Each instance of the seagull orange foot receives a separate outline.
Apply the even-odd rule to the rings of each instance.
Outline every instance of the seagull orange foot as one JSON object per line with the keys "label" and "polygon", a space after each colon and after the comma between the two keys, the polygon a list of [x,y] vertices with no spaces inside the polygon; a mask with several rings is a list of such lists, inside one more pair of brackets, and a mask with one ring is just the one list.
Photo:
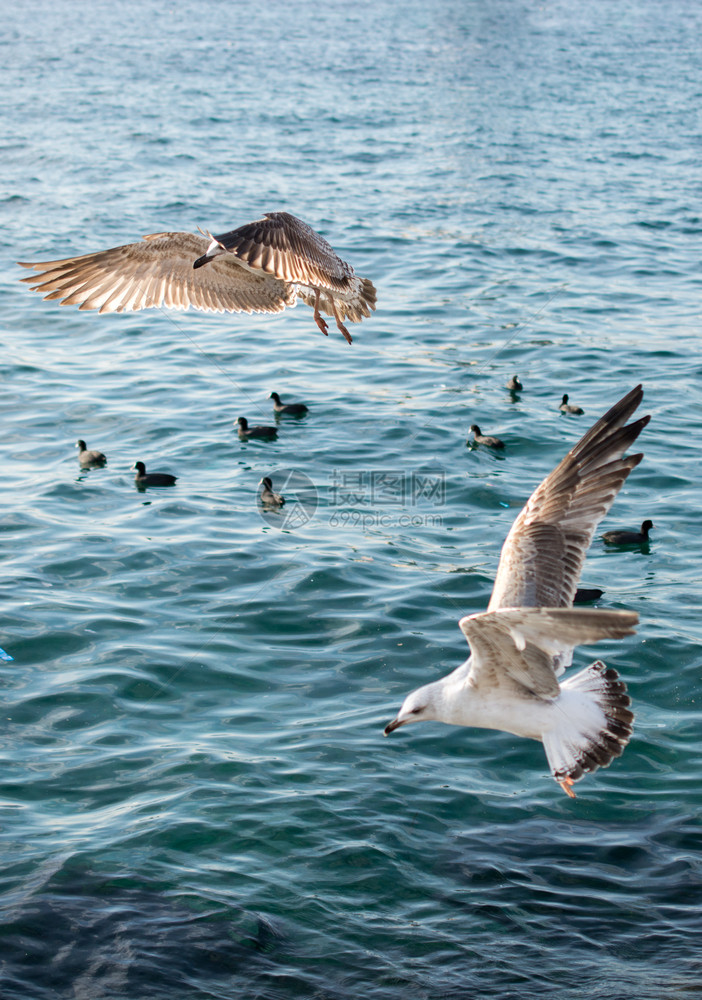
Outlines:
{"label": "seagull orange foot", "polygon": [[558,783],[565,792],[570,798],[576,798],[575,792],[572,790],[573,778],[567,777],[561,780],[558,780]]}

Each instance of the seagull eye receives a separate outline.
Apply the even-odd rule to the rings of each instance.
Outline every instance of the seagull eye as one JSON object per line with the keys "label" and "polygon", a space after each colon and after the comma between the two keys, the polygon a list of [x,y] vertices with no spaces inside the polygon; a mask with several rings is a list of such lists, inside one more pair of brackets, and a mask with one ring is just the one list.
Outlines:
{"label": "seagull eye", "polygon": [[423,709],[422,707],[418,707],[411,710],[411,714],[415,715],[420,713],[424,710]]}

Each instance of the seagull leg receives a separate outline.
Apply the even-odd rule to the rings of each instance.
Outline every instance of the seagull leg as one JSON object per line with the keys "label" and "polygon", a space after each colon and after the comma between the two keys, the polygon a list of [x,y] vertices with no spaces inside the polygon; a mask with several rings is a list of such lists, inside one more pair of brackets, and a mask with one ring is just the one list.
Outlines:
{"label": "seagull leg", "polygon": [[577,798],[572,788],[573,783],[573,779],[569,777],[566,777],[562,780],[558,780],[558,783],[570,798]]}
{"label": "seagull leg", "polygon": [[337,312],[336,306],[332,297],[331,301],[333,314],[338,328],[345,338],[350,345],[352,342],[352,338],[350,334],[347,329],[341,321]]}
{"label": "seagull leg", "polygon": [[325,336],[328,336],[328,325],[319,312],[320,294],[319,288],[315,288],[314,318],[316,323]]}

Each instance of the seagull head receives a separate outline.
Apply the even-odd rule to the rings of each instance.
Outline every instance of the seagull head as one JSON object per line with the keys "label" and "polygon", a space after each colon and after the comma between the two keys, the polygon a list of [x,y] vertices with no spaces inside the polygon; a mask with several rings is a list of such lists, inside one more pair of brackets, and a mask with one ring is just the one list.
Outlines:
{"label": "seagull head", "polygon": [[213,236],[209,231],[205,230],[198,226],[198,229],[200,233],[210,239],[210,243],[204,255],[196,259],[193,263],[193,270],[202,267],[215,257],[227,252],[227,250],[220,240]]}
{"label": "seagull head", "polygon": [[384,735],[387,736],[398,728],[412,722],[431,720],[437,720],[436,705],[434,695],[435,684],[428,684],[410,693],[403,703],[395,719],[388,723],[384,730]]}

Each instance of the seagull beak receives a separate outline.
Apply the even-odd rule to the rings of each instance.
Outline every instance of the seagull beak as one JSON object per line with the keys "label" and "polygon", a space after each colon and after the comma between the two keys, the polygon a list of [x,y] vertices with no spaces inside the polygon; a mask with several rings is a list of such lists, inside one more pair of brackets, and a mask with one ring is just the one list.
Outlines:
{"label": "seagull beak", "polygon": [[395,730],[406,723],[407,720],[401,720],[398,718],[396,718],[387,725],[384,730],[384,736],[387,736]]}

